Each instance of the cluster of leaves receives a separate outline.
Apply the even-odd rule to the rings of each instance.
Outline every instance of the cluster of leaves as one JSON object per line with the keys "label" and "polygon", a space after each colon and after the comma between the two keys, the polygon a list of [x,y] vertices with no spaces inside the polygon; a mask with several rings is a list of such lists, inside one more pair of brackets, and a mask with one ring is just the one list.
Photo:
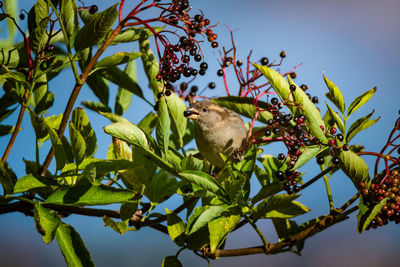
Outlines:
{"label": "cluster of leaves", "polygon": [[[347,128],[347,119],[372,97],[376,89],[372,89],[353,100],[346,112],[343,97],[339,89],[324,76],[329,91],[326,96],[339,109],[338,114],[327,103],[328,111],[323,118],[308,96],[288,77],[288,81],[276,71],[266,66],[254,65],[264,76],[293,116],[298,116],[300,111],[308,117],[307,124],[301,126],[312,136],[321,141],[316,145],[304,145],[295,166],[288,166],[287,162],[270,155],[262,154],[261,143],[251,144],[240,162],[227,162],[217,180],[211,176],[209,163],[196,157],[196,150],[188,151],[188,143],[194,139],[193,123],[182,116],[187,105],[176,93],[164,94],[164,83],[158,79],[159,65],[150,47],[149,37],[153,32],[143,28],[129,27],[113,36],[112,26],[118,15],[117,4],[93,15],[86,9],[78,9],[74,0],[58,1],[38,0],[28,14],[29,41],[34,57],[26,51],[24,44],[5,47],[0,55],[1,65],[0,80],[3,85],[4,93],[0,100],[1,120],[9,116],[18,105],[28,110],[36,137],[37,156],[42,143],[49,141],[55,154],[56,168],[52,171],[44,170],[38,155],[34,161],[25,160],[26,175],[18,178],[6,162],[2,162],[0,180],[5,193],[0,199],[0,211],[17,210],[34,216],[35,225],[44,242],[50,243],[55,237],[68,265],[93,266],[90,255],[78,233],[59,217],[73,213],[103,217],[105,225],[121,234],[148,226],[168,234],[177,245],[212,258],[218,257],[229,234],[247,223],[253,227],[263,242],[262,248],[265,253],[276,253],[289,250],[299,254],[305,239],[322,229],[328,215],[319,217],[299,225],[292,219],[311,210],[296,200],[301,195],[282,193],[284,183],[275,174],[280,171],[296,170],[317,156],[326,158],[320,169],[326,183],[332,215],[335,209],[329,189],[329,180],[340,167],[359,190],[360,182],[369,184],[368,166],[358,154],[363,148],[347,144],[356,134],[374,124],[379,119],[371,120],[372,113],[357,120]],[[49,90],[49,82],[66,68],[71,67],[75,73],[75,61],[84,69],[92,67],[85,80],[99,101],[83,101],[83,106],[110,120],[111,124],[103,128],[112,138],[106,159],[95,158],[97,139],[84,109],[80,107],[74,109],[68,125],[69,136],[59,135],[63,114],[45,117],[46,112],[52,107],[55,95]],[[142,61],[154,97],[159,99],[157,112],[151,111],[136,125],[122,116],[130,105],[132,93],[147,102],[137,81],[135,62],[139,57]],[[253,97],[219,97],[212,101],[229,108],[253,120],[257,112]],[[138,42],[140,53],[122,52],[93,62],[94,47],[110,41],[112,45],[128,42]],[[274,223],[279,240],[276,246],[268,242],[257,226],[257,221],[269,219]],[[174,195],[181,195],[182,205],[173,211],[166,209],[164,214],[152,210]],[[360,202],[359,229],[365,229],[377,207],[363,206]],[[329,145],[330,134],[322,129],[339,128],[344,137],[342,141],[335,139],[334,145]],[[54,33],[46,31],[54,12],[63,30]],[[109,102],[109,81],[119,86],[113,110]],[[179,253],[164,259],[163,266],[179,266]],[[346,218],[345,207],[336,212],[332,222],[324,225],[329,226]],[[93,209],[86,206],[120,204],[120,210]],[[273,115],[264,110],[257,119],[265,125]],[[14,131],[12,126],[3,125],[0,129],[4,135]],[[341,160],[339,166],[329,161],[336,154]],[[251,188],[250,179],[258,179],[260,187]],[[48,53],[46,47],[55,44],[55,52]],[[78,14],[84,24],[83,28],[78,25]],[[308,231],[317,225],[321,226],[318,231]],[[186,209],[186,217],[177,214]],[[126,64],[124,71],[117,65]],[[83,82],[75,75],[78,84]],[[298,89],[294,94],[291,85]],[[65,45],[67,53],[60,48]]]}

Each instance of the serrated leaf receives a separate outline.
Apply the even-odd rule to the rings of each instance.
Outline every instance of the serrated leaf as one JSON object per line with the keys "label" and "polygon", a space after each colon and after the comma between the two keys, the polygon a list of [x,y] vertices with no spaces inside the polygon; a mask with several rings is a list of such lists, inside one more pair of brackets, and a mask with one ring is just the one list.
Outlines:
{"label": "serrated leaf", "polygon": [[62,22],[65,28],[68,39],[70,42],[70,48],[74,47],[73,46],[75,36],[77,33],[79,29],[78,17],[77,12],[77,8],[76,1],[72,0],[62,0],[64,1],[60,1],[60,14]]}
{"label": "serrated leaf", "polygon": [[97,13],[93,15],[88,23],[78,31],[75,40],[75,49],[78,51],[91,46],[95,45],[103,39],[107,35],[119,13],[116,6],[120,4],[118,3],[101,12]]}
{"label": "serrated leaf", "polygon": [[[245,117],[252,119],[255,117],[256,112],[255,103],[253,98],[246,97],[232,96],[228,96],[224,97],[220,97],[210,100],[213,102],[230,109],[236,112]],[[262,101],[258,101],[257,104],[260,110],[257,120],[262,122],[266,124],[268,120],[273,118],[272,113],[268,111],[269,107],[268,108],[268,103]]]}
{"label": "serrated leaf", "polygon": [[83,108],[77,107],[72,113],[71,117],[71,121],[74,125],[74,127],[81,135],[84,139],[84,141],[86,145],[84,157],[91,157],[96,153],[97,149],[97,139],[94,131],[86,114],[86,113]]}
{"label": "serrated leaf", "polygon": [[380,117],[376,118],[378,119],[370,120],[371,115],[372,116],[374,112],[373,110],[372,112],[365,116],[357,120],[350,126],[346,136],[346,142],[348,142],[354,138],[356,136],[355,135],[364,130],[375,124],[375,123],[379,121]]}
{"label": "serrated leaf", "polygon": [[166,100],[171,122],[171,128],[173,135],[173,136],[177,138],[178,142],[176,149],[183,147],[184,143],[183,138],[186,132],[187,121],[189,121],[183,116],[183,112],[187,109],[185,104],[179,96],[174,93],[171,94],[171,95],[165,98]]}
{"label": "serrated leaf", "polygon": [[106,216],[103,216],[103,221],[105,226],[109,227],[115,231],[116,232],[122,235],[123,234],[127,231],[129,230],[128,227],[128,222],[121,222],[115,221],[111,218]]}
{"label": "serrated leaf", "polygon": [[180,262],[176,256],[168,256],[163,259],[161,267],[181,267],[183,266],[181,262]]}
{"label": "serrated leaf", "polygon": [[307,207],[298,202],[293,200],[299,197],[299,195],[292,195],[283,194],[279,195],[275,195],[265,199],[253,209],[252,215],[255,220],[262,218],[289,218],[301,215],[310,211]]}
{"label": "serrated leaf", "polygon": [[143,39],[139,40],[140,51],[142,55],[141,57],[143,64],[145,72],[149,81],[149,86],[153,91],[153,93],[156,97],[159,91],[160,93],[163,89],[163,84],[162,82],[157,80],[156,76],[159,72],[159,64],[156,57],[153,52],[150,48],[150,44],[149,39]]}
{"label": "serrated leaf", "polygon": [[83,266],[87,267],[94,266],[94,264],[91,258],[90,254],[85,245],[83,241],[77,231],[71,226],[62,222],[57,229],[56,234],[56,239],[61,251],[68,266]]}
{"label": "serrated leaf", "polygon": [[292,169],[298,169],[309,161],[317,156],[318,154],[327,149],[327,147],[322,147],[319,145],[315,145],[313,146],[307,146],[300,148],[300,150],[302,153],[298,158],[296,162],[296,163]]}
{"label": "serrated leaf", "polygon": [[346,131],[345,127],[342,120],[341,119],[337,113],[326,103],[326,105],[328,109],[328,111],[330,115],[333,119],[339,128],[342,133],[345,133]]}
{"label": "serrated leaf", "polygon": [[180,246],[184,246],[185,234],[186,225],[184,222],[178,215],[171,211],[166,208],[165,209],[167,216],[167,225],[168,233],[172,240]]}
{"label": "serrated leaf", "polygon": [[100,102],[96,102],[88,100],[89,101],[83,101],[82,104],[85,107],[91,110],[99,113],[100,112],[111,112],[111,109],[107,106]]}
{"label": "serrated leaf", "polygon": [[[148,29],[149,28],[143,27],[139,28],[131,27],[121,31],[114,39],[111,43],[111,45],[115,45],[121,43],[130,43],[135,41],[147,39],[153,35],[153,32]],[[158,33],[162,31],[165,27],[152,27],[153,30]]]}
{"label": "serrated leaf", "polygon": [[141,54],[139,53],[131,52],[119,52],[111,56],[106,57],[103,59],[99,61],[94,65],[94,69],[98,69],[105,68],[122,64],[132,61],[141,56]]}
{"label": "serrated leaf", "polygon": [[96,73],[100,73],[103,77],[117,85],[131,92],[139,97],[145,100],[142,90],[135,79],[122,70],[115,66],[114,67],[110,67],[103,69]]}
{"label": "serrated leaf", "polygon": [[46,0],[38,0],[30,10],[28,14],[28,21],[29,39],[30,47],[34,52],[35,54],[40,51],[43,46],[44,46],[45,42],[44,38],[46,38],[45,33],[46,27],[50,19],[48,16],[49,10],[49,6]]}
{"label": "serrated leaf", "polygon": [[63,144],[61,140],[58,136],[56,131],[54,129],[47,125],[47,130],[49,134],[53,150],[55,155],[56,161],[56,166],[57,170],[61,170],[65,165],[67,161],[67,157]]}
{"label": "serrated leaf", "polygon": [[181,165],[181,169],[184,171],[188,170],[192,170],[201,171],[203,167],[203,160],[193,157],[193,155],[191,154],[183,159],[182,158]]}
{"label": "serrated leaf", "polygon": [[179,173],[179,177],[187,182],[195,184],[208,191],[215,194],[220,196],[225,195],[226,197],[226,193],[224,189],[209,175],[205,173],[198,171],[185,171]]}
{"label": "serrated leaf", "polygon": [[338,87],[325,76],[325,72],[323,72],[323,74],[324,80],[329,90],[329,93],[326,94],[326,97],[334,103],[334,104],[339,110],[342,114],[344,114],[345,108],[345,104],[343,96],[341,92]]}
{"label": "serrated leaf", "polygon": [[173,195],[178,190],[179,184],[175,177],[165,171],[161,171],[154,176],[151,180],[150,183],[146,189],[145,194],[154,205],[156,205],[163,202]]}
{"label": "serrated leaf", "polygon": [[46,201],[48,203],[70,205],[106,205],[114,203],[120,203],[127,202],[135,196],[134,192],[130,190],[114,188],[100,184],[101,185],[93,185],[88,182],[84,183],[79,181],[76,186],[68,188],[62,186],[49,196]]}
{"label": "serrated leaf", "polygon": [[33,176],[33,174],[28,174],[18,179],[18,180],[14,186],[14,194],[16,193],[20,193],[25,192],[29,190],[36,189],[40,188],[47,187],[47,185],[39,179]]}
{"label": "serrated leaf", "polygon": [[386,205],[388,198],[383,199],[378,203],[372,207],[367,206],[364,202],[362,198],[361,198],[358,206],[359,208],[359,213],[356,215],[358,223],[357,224],[357,230],[360,234],[361,233],[365,230],[374,218],[379,214],[383,207],[384,206]]}
{"label": "serrated leaf", "polygon": [[[114,109],[116,114],[121,115],[127,110],[130,105],[132,96],[132,92],[122,87],[118,87],[118,92],[116,98],[115,105]],[[131,61],[126,64],[126,66],[124,72],[136,82],[137,80],[137,76],[136,65],[135,61]],[[139,89],[138,87],[137,91],[141,91],[140,87]]]}
{"label": "serrated leaf", "polygon": [[70,122],[69,125],[69,133],[71,144],[72,152],[75,159],[77,165],[79,165],[83,160],[85,156],[86,145],[85,140],[81,133],[77,130],[72,122]]}
{"label": "serrated leaf", "polygon": [[219,216],[222,212],[226,210],[230,206],[210,206],[200,214],[190,229],[189,233],[187,234],[192,234],[208,224],[211,221]]}
{"label": "serrated leaf", "polygon": [[35,225],[37,230],[42,236],[43,241],[48,244],[51,243],[55,236],[57,228],[61,223],[61,221],[57,214],[52,210],[43,207],[40,203],[36,202],[35,201],[34,208],[34,217]]}
{"label": "serrated leaf", "polygon": [[253,197],[251,201],[253,205],[261,200],[276,194],[283,190],[283,182],[273,182],[275,183],[271,183],[262,187],[260,191]]}
{"label": "serrated leaf", "polygon": [[367,102],[368,102],[371,97],[373,96],[377,89],[375,86],[374,88],[367,91],[361,95],[355,98],[351,104],[350,105],[347,111],[347,116],[349,116],[362,106]]}
{"label": "serrated leaf", "polygon": [[340,161],[341,159],[340,166],[342,170],[352,181],[356,188],[360,188],[360,182],[365,182],[368,178],[369,180],[369,170],[367,165],[363,159],[351,150],[345,151],[341,150],[339,155]]}
{"label": "serrated leaf", "polygon": [[157,121],[157,115],[152,112],[150,112],[139,122],[138,127],[148,134],[150,134],[155,127],[156,127]]}
{"label": "serrated leaf", "polygon": [[169,115],[168,110],[167,104],[165,98],[161,98],[159,104],[159,108],[157,112],[158,116],[157,118],[156,131],[156,135],[159,147],[162,149],[163,157],[165,159],[168,152],[169,139],[170,133],[170,127],[171,123]]}
{"label": "serrated leaf", "polygon": [[231,203],[235,204],[236,203],[240,200],[240,196],[243,191],[245,184],[248,178],[245,176],[239,173],[237,176],[237,179],[233,180],[231,185],[228,191],[229,196],[231,201]]}
{"label": "serrated leaf", "polygon": [[12,171],[7,164],[3,164],[1,160],[0,162],[0,183],[1,183],[5,194],[10,194],[13,192],[14,182],[13,175]]}
{"label": "serrated leaf", "polygon": [[215,219],[208,223],[208,227],[210,235],[210,248],[211,252],[214,252],[220,245],[225,239],[227,236],[235,227],[239,222],[241,217],[238,215],[232,214],[230,215],[223,215],[220,217]]}

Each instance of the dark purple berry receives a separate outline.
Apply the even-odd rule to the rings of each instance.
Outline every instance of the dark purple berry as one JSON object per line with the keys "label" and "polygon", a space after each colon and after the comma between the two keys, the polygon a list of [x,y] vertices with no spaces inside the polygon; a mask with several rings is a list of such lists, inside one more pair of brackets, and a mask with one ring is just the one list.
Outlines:
{"label": "dark purple berry", "polygon": [[219,69],[217,72],[218,77],[219,76],[223,76],[224,73],[222,69]]}
{"label": "dark purple berry", "polygon": [[208,68],[208,64],[206,62],[202,62],[200,65],[200,69],[202,69],[207,70]]}
{"label": "dark purple berry", "polygon": [[25,15],[22,13],[20,13],[19,17],[22,21],[23,20],[25,19]]}
{"label": "dark purple berry", "polygon": [[336,165],[340,163],[340,158],[337,157],[333,157],[332,159],[332,163]]}
{"label": "dark purple berry", "polygon": [[96,13],[98,10],[98,9],[97,5],[92,5],[89,9],[89,13],[92,14]]}
{"label": "dark purple berry", "polygon": [[277,173],[276,171],[276,176],[279,180],[283,181],[281,180],[284,180],[285,176],[284,178],[284,173],[282,171],[278,171]]}
{"label": "dark purple berry", "polygon": [[166,96],[170,96],[172,93],[172,91],[170,90],[166,90],[165,93]]}
{"label": "dark purple berry", "polygon": [[277,98],[272,98],[271,101],[272,106],[273,105],[277,105],[279,101]]}
{"label": "dark purple berry", "polygon": [[283,153],[279,153],[281,154],[278,154],[278,159],[280,160],[284,160],[286,158],[284,154]]}
{"label": "dark purple berry", "polygon": [[324,162],[324,158],[322,157],[317,157],[317,161],[316,159],[317,163],[317,164],[322,165]]}
{"label": "dark purple berry", "polygon": [[268,65],[269,61],[270,60],[266,57],[263,57],[263,59],[262,57],[260,61],[261,65],[266,66],[264,65]]}
{"label": "dark purple berry", "polygon": [[208,85],[209,88],[211,89],[215,89],[216,85],[214,82],[210,82]]}
{"label": "dark purple berry", "polygon": [[290,85],[290,89],[293,93],[296,89],[296,85],[292,84]]}

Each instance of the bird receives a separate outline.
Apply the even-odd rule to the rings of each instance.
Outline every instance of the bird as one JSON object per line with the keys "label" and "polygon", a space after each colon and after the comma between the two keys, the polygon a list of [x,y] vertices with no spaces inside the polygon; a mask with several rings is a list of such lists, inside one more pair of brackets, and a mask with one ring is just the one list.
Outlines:
{"label": "bird", "polygon": [[247,140],[247,129],[240,115],[229,109],[210,101],[205,100],[193,103],[190,107],[183,112],[185,117],[194,121],[194,135],[196,144],[199,151],[203,157],[216,167],[221,168],[225,165],[224,161],[220,155],[221,153],[227,157],[239,160],[241,160],[241,153],[240,149],[243,148]]}

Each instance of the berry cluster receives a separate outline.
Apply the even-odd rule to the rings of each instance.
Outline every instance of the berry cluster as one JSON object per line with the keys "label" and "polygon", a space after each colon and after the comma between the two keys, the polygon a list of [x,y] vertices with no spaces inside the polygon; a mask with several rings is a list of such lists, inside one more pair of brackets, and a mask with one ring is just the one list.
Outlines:
{"label": "berry cluster", "polygon": [[[294,193],[292,192],[296,193],[300,190],[297,179],[300,177],[300,173],[298,171],[286,170],[285,172],[281,171],[278,171],[276,174],[277,178],[281,181],[286,181],[283,185],[283,190],[284,190],[289,194]],[[278,158],[283,157],[281,158],[285,158],[285,156],[284,154],[280,154],[279,153]]]}
{"label": "berry cluster", "polygon": [[360,189],[363,199],[366,204],[374,205],[385,198],[388,198],[387,202],[382,208],[378,215],[372,220],[367,229],[374,228],[388,224],[389,221],[395,221],[396,224],[400,223],[400,178],[398,170],[392,170],[390,178],[387,178],[382,181],[373,181],[368,189],[366,184],[362,182],[360,184]]}

